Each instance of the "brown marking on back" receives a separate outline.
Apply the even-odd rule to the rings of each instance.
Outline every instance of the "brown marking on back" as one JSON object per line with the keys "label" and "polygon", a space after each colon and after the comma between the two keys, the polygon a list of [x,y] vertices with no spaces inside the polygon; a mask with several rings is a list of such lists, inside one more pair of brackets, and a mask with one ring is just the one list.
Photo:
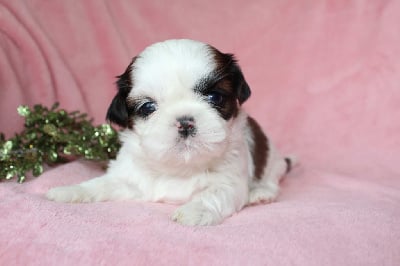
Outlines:
{"label": "brown marking on back", "polygon": [[290,172],[292,168],[292,162],[290,158],[286,157],[284,159],[286,163],[286,174]]}
{"label": "brown marking on back", "polygon": [[253,159],[254,167],[254,178],[258,180],[262,178],[269,154],[269,149],[268,140],[263,131],[257,122],[252,118],[248,115],[248,124],[251,130],[253,137],[254,144],[251,150],[251,154]]}

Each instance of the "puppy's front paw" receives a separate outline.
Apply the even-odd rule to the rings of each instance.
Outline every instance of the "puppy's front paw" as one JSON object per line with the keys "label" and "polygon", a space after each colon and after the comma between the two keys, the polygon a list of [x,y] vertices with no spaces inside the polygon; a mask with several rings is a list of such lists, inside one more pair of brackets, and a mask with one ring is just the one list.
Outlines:
{"label": "puppy's front paw", "polygon": [[217,213],[213,212],[205,207],[202,203],[196,202],[190,202],[183,205],[176,209],[172,216],[172,220],[173,220],[183,225],[194,226],[198,225],[202,226],[213,225],[219,224],[223,219]]}
{"label": "puppy's front paw", "polygon": [[276,198],[278,195],[278,189],[273,188],[269,188],[261,187],[259,188],[255,188],[250,191],[249,196],[249,205],[258,204],[265,204],[274,202]]}
{"label": "puppy's front paw", "polygon": [[86,193],[85,189],[79,186],[79,185],[76,185],[72,186],[66,186],[53,188],[49,190],[46,194],[46,197],[50,200],[58,202],[69,202],[73,203],[84,202],[88,202],[92,201],[90,195]]}

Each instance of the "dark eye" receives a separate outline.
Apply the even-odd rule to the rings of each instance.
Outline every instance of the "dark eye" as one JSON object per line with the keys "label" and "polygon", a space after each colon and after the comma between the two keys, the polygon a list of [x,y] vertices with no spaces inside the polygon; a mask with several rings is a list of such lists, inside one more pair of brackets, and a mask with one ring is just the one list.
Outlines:
{"label": "dark eye", "polygon": [[224,96],[217,92],[211,92],[206,95],[207,99],[208,102],[213,104],[217,106],[221,106],[223,104],[224,100]]}
{"label": "dark eye", "polygon": [[149,101],[140,106],[140,108],[138,110],[138,114],[143,117],[146,117],[155,111],[156,111],[157,107],[155,102]]}

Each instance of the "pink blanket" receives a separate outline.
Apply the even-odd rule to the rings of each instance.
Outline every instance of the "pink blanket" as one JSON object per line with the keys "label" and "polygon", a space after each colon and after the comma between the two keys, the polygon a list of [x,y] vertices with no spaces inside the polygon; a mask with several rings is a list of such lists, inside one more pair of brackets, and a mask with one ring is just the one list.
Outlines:
{"label": "pink blanket", "polygon": [[296,153],[302,163],[282,183],[282,193],[276,203],[246,208],[220,225],[212,227],[183,227],[169,220],[169,215],[176,206],[128,201],[90,204],[65,204],[50,202],[43,195],[49,187],[75,183],[101,174],[101,168],[96,164],[80,161],[48,169],[44,174],[21,185],[13,181],[0,183],[0,265],[292,265],[400,265],[400,15],[400,0],[354,1],[341,0],[259,1],[140,1],[14,1],[0,0],[0,130],[9,136],[22,129],[22,121],[15,112],[18,105],[41,103],[49,105],[58,100],[68,110],[76,109],[87,112],[99,123],[103,123],[106,110],[115,92],[114,76],[121,74],[133,56],[153,42],[171,38],[189,38],[208,42],[223,51],[236,53],[254,96],[244,106],[260,123],[281,150]]}

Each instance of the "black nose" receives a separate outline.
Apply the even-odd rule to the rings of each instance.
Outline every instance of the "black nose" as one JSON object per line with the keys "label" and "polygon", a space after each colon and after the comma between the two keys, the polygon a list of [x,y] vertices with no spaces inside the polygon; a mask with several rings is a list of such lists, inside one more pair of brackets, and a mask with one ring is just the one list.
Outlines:
{"label": "black nose", "polygon": [[178,133],[179,133],[181,137],[186,138],[190,136],[194,136],[196,133],[195,121],[193,117],[189,116],[185,116],[177,118],[177,122],[176,125],[178,129]]}

